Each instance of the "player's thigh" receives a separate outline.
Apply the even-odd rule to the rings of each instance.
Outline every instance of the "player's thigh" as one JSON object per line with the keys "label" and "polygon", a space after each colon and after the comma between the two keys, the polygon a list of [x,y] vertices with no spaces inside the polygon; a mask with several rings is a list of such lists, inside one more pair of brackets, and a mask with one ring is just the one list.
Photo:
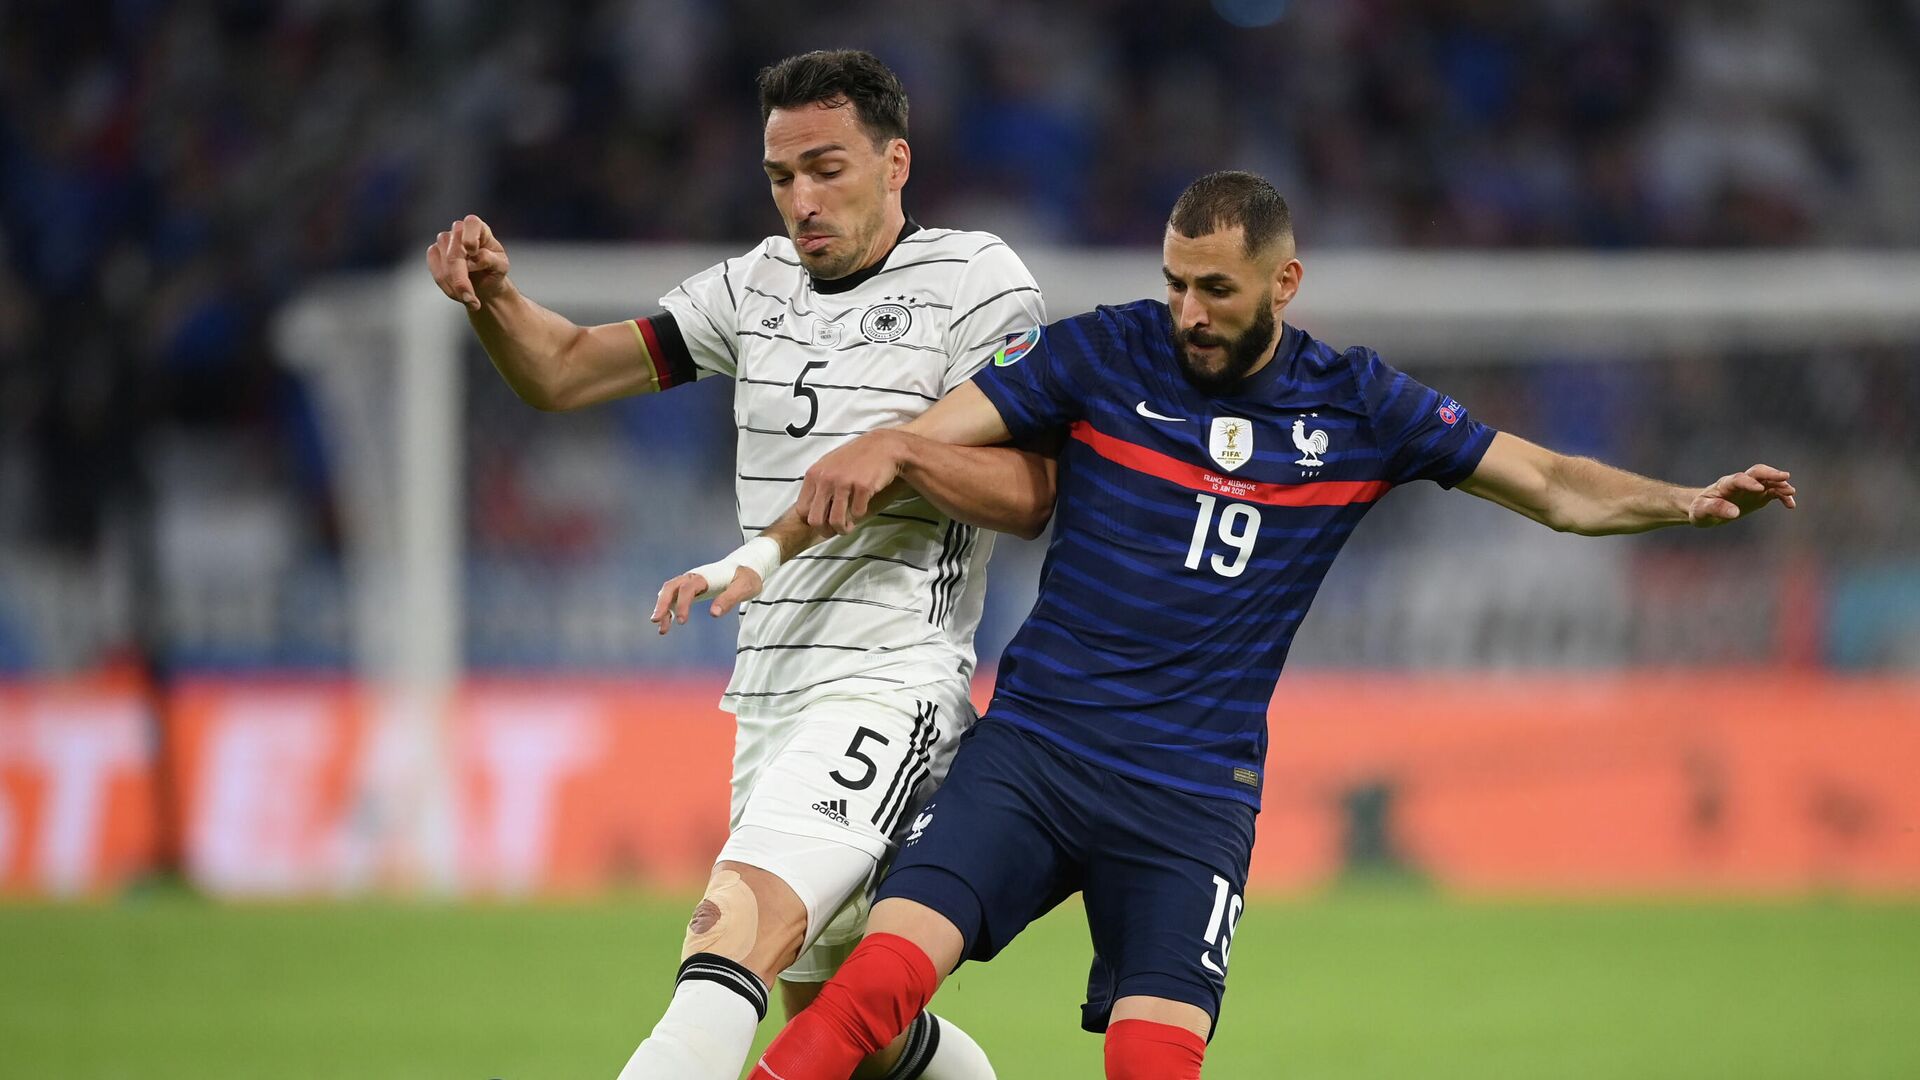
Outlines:
{"label": "player's thigh", "polygon": [[1073,766],[1049,745],[1006,724],[984,721],[963,741],[946,781],[909,824],[892,866],[877,893],[880,905],[891,899],[910,900],[938,914],[961,932],[964,959],[989,960],[1027,925],[1081,887],[1083,868],[1082,806],[1061,782],[1063,769]]}
{"label": "player's thigh", "polygon": [[1111,799],[1108,805],[1123,808],[1104,823],[1101,840],[1090,855],[1086,891],[1087,915],[1096,953],[1082,1026],[1103,1031],[1117,1002],[1126,998],[1156,999],[1198,1008],[1216,1023],[1224,994],[1232,942],[1243,907],[1243,897],[1254,834],[1254,809],[1237,801],[1189,795],[1153,785],[1123,782],[1137,789],[1131,797]]}

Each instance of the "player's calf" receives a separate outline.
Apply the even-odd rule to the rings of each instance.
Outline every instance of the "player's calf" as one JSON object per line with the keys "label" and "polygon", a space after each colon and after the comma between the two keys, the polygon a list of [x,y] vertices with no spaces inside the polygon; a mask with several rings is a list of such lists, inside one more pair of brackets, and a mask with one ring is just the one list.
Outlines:
{"label": "player's calf", "polygon": [[1206,1047],[1204,1038],[1183,1026],[1140,1019],[1114,1020],[1108,1027],[1104,1044],[1106,1080],[1199,1080]]}
{"label": "player's calf", "polygon": [[[848,1080],[996,1080],[996,1073],[984,1050],[964,1029],[928,1010],[916,1017],[905,1031],[888,1046],[863,1060]],[[791,970],[779,982],[785,1016],[792,1019],[810,1006],[826,983],[822,982],[794,982]],[[833,958],[834,971],[844,961],[845,955]]]}
{"label": "player's calf", "polygon": [[753,1072],[754,1080],[839,1080],[850,1075],[863,1059],[891,1043],[922,1012],[941,979],[927,953],[911,941],[888,933],[870,933],[823,989],[812,1005],[790,1021]]}

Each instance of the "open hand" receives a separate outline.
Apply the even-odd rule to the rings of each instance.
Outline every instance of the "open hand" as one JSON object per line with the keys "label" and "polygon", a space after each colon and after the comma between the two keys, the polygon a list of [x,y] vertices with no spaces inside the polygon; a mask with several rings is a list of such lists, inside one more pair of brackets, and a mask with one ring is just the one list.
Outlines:
{"label": "open hand", "polygon": [[504,248],[483,220],[471,214],[451,224],[449,230],[439,233],[427,252],[428,267],[436,283],[446,295],[474,311],[480,311],[484,304],[505,290],[509,261]]}
{"label": "open hand", "polygon": [[[650,621],[656,624],[660,635],[665,635],[676,620],[684,625],[689,618],[691,604],[710,591],[708,579],[700,573],[691,571],[668,580],[661,588]],[[761,575],[754,568],[743,566],[736,570],[730,583],[714,599],[708,610],[712,616],[719,617],[758,595],[763,587]]]}
{"label": "open hand", "polygon": [[1690,523],[1697,527],[1714,527],[1745,516],[1776,500],[1789,509],[1796,508],[1796,490],[1790,482],[1790,473],[1764,464],[1757,464],[1742,472],[1723,476],[1694,497],[1688,509]]}

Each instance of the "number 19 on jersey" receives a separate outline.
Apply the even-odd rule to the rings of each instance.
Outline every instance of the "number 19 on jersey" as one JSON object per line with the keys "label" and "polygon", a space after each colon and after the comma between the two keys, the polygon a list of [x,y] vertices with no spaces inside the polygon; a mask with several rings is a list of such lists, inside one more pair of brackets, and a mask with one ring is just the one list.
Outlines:
{"label": "number 19 on jersey", "polygon": [[[1218,534],[1221,541],[1234,550],[1230,561],[1219,554],[1212,555],[1208,562],[1213,571],[1225,577],[1236,577],[1243,573],[1249,562],[1261,523],[1261,515],[1257,507],[1241,503],[1228,503],[1224,511],[1219,514]],[[1201,493],[1195,495],[1199,508],[1185,563],[1186,568],[1198,569],[1205,554],[1218,500],[1212,495]]]}

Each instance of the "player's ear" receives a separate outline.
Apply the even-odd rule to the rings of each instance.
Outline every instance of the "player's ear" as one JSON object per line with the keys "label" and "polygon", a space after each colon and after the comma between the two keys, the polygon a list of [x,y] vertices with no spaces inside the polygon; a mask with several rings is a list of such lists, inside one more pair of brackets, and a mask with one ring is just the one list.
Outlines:
{"label": "player's ear", "polygon": [[897,192],[904,188],[910,174],[911,158],[910,146],[905,139],[896,138],[890,140],[885,152],[887,163],[887,186],[889,191]]}
{"label": "player's ear", "polygon": [[1277,266],[1275,275],[1273,292],[1276,316],[1296,296],[1304,274],[1304,266],[1297,258],[1288,257]]}

